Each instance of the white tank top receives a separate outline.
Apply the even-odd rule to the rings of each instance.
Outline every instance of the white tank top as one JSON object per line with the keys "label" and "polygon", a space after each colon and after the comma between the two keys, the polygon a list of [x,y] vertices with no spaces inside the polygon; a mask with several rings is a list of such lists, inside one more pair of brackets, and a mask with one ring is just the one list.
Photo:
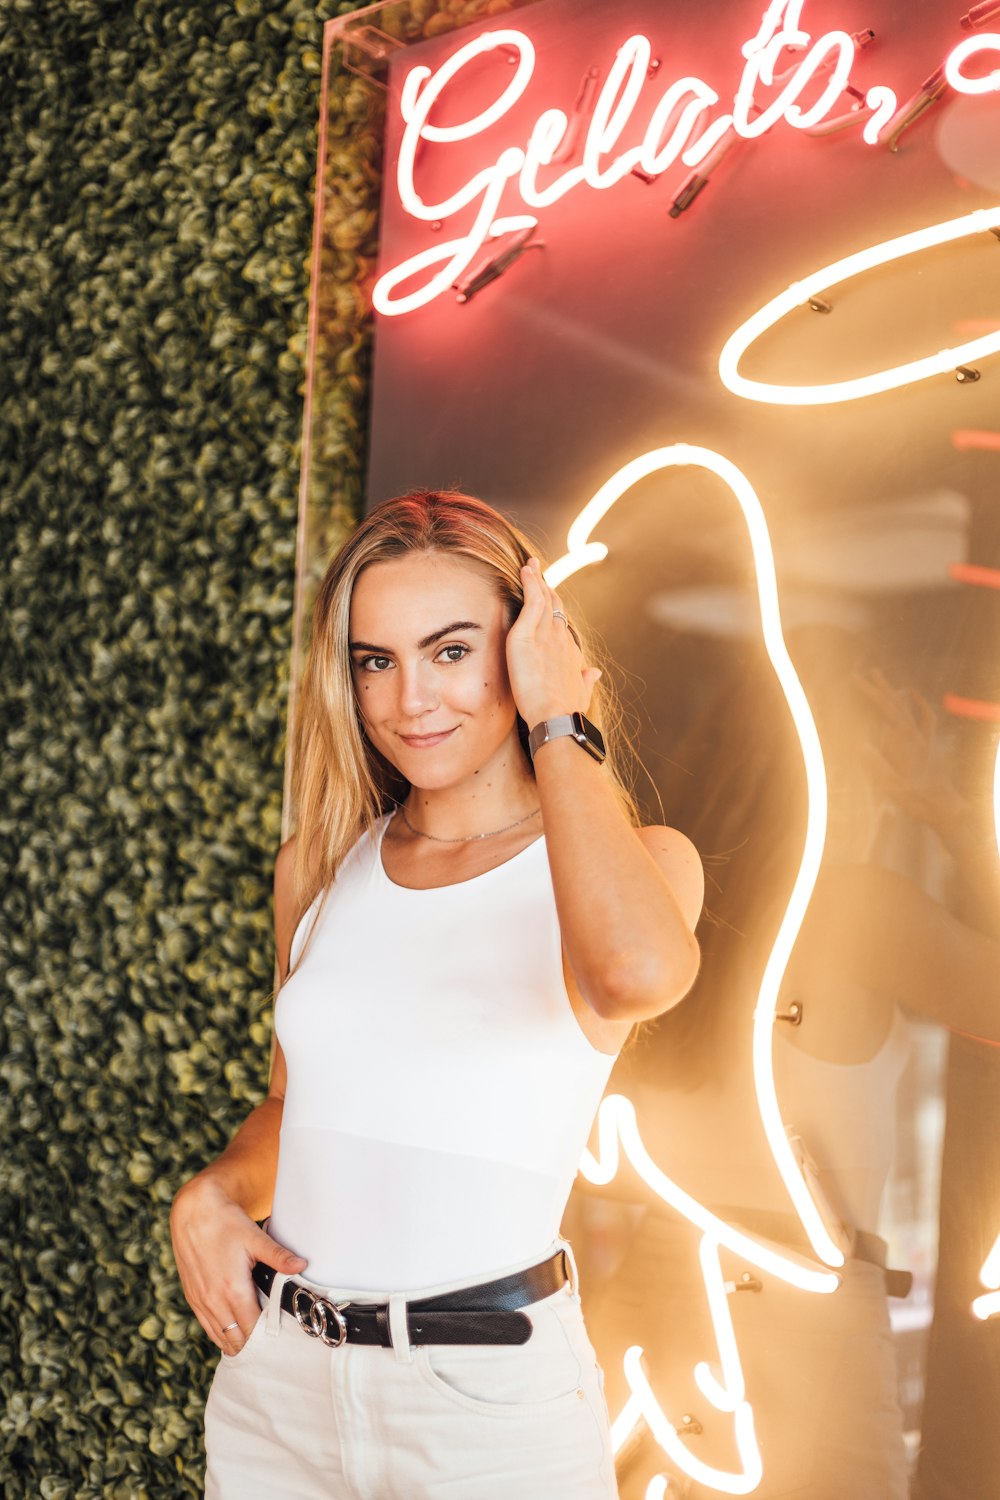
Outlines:
{"label": "white tank top", "polygon": [[313,936],[302,963],[279,990],[273,1020],[288,1072],[269,1234],[309,1260],[304,1273],[310,1280],[357,1290],[405,1291],[481,1274],[543,1254],[557,1235],[581,1154],[615,1058],[591,1046],[573,1013],[562,974],[561,941],[544,835],[493,870],[459,883],[420,891],[391,882],[380,857],[388,813],[351,848],[322,904],[322,891],[298,923],[289,954],[294,963],[309,931]]}
{"label": "white tank top", "polygon": [[896,1132],[896,1098],[899,1081],[911,1051],[908,1027],[898,1007],[894,1007],[892,1027],[878,1051],[866,1062],[850,1064],[833,1063],[808,1054],[776,1027],[774,1057],[776,1082],[783,1119],[801,1137],[819,1171],[821,1183],[835,1210],[853,1227],[870,1232],[877,1231],[881,1200],[893,1157]]}

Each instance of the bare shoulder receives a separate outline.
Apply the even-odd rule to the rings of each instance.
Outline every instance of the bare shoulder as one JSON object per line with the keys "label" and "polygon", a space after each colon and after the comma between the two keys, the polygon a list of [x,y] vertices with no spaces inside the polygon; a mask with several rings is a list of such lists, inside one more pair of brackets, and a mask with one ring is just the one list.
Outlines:
{"label": "bare shoulder", "polygon": [[649,825],[636,829],[637,835],[666,878],[692,932],[696,927],[704,902],[705,882],[702,861],[692,841],[681,830],[664,825]]}
{"label": "bare shoulder", "polygon": [[274,879],[274,918],[275,940],[281,983],[286,977],[289,959],[289,953],[296,920],[294,901],[293,875],[297,835],[293,835],[280,846],[275,860]]}

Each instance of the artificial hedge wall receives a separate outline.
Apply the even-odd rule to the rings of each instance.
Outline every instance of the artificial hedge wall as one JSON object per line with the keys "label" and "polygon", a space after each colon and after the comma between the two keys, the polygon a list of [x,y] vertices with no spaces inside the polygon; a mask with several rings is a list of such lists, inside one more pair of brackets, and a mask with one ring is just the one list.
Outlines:
{"label": "artificial hedge wall", "polygon": [[[221,1148],[266,1088],[273,973],[270,884],[280,831],[285,719],[293,602],[298,472],[323,20],[354,7],[331,0],[131,0],[0,0],[0,720],[4,745],[0,778],[0,1213],[0,1494],[49,1500],[159,1500],[202,1493],[202,1406],[217,1355],[181,1298],[166,1219],[176,1187]],[[343,419],[356,499],[366,340],[346,326]]]}

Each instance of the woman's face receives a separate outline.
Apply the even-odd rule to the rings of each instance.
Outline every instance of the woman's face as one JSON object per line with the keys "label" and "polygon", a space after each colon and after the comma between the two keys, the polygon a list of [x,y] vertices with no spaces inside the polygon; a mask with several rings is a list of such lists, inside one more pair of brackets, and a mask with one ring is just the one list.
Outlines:
{"label": "woman's face", "polygon": [[505,610],[487,566],[443,552],[422,552],[368,565],[356,581],[351,601],[349,635],[353,678],[360,714],[369,740],[413,786],[428,789],[451,786],[491,765],[522,756],[516,728],[517,712],[507,673]]}

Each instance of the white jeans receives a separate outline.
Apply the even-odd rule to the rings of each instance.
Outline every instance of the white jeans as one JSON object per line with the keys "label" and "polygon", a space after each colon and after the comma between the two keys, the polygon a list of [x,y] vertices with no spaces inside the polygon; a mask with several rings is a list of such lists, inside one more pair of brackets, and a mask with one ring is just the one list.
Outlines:
{"label": "white jeans", "polygon": [[[268,1296],[256,1289],[262,1311],[243,1348],[234,1356],[220,1355],[205,1410],[206,1500],[618,1500],[602,1374],[585,1328],[578,1293],[571,1283],[524,1309],[534,1327],[526,1345],[329,1346],[307,1333],[279,1303],[285,1276],[278,1274]],[[542,1256],[483,1276],[398,1294],[329,1287],[299,1275],[293,1278],[336,1301],[390,1302],[390,1326],[400,1327],[404,1301],[449,1291],[526,1268]],[[546,1254],[563,1247],[573,1256],[566,1241],[558,1239]]]}

